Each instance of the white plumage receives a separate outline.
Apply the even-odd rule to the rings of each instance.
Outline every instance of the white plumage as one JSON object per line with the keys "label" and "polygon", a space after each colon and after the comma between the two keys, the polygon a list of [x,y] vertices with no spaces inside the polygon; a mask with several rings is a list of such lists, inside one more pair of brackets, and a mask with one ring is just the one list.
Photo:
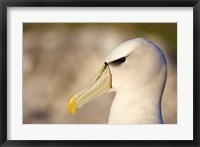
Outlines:
{"label": "white plumage", "polygon": [[167,74],[167,65],[165,57],[163,53],[160,48],[156,46],[152,43],[142,38],[138,38],[126,42],[122,44],[113,50],[106,60],[108,63],[114,60],[122,57],[126,57],[126,61],[120,65],[116,66],[111,64],[109,66],[111,71],[112,77],[112,87],[116,94],[110,110],[109,123],[132,124],[144,123],[148,124],[157,123],[162,123],[161,104],[162,95],[166,80]]}

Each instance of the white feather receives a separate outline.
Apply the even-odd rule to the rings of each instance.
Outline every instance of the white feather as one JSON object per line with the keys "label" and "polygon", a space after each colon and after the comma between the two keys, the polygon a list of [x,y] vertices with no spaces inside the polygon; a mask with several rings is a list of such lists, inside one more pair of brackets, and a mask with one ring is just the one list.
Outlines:
{"label": "white feather", "polygon": [[[142,38],[138,38],[126,42],[120,45],[113,50],[109,55],[106,60],[109,65],[112,77],[112,87],[116,94],[113,102],[111,108],[109,118],[109,124],[139,124],[143,123],[148,124],[163,123],[162,115],[161,110],[161,100],[167,77],[167,63],[164,55],[161,49],[151,42],[147,40]],[[126,61],[118,65],[112,64],[112,61],[116,60],[123,57],[126,57]]]}

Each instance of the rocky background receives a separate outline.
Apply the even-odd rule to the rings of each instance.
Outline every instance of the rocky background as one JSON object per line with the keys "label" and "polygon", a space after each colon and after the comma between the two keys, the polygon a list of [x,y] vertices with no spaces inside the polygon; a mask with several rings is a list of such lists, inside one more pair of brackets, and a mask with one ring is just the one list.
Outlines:
{"label": "rocky background", "polygon": [[177,50],[177,24],[163,23],[150,24],[146,23],[142,24],[121,23],[97,23],[99,24],[91,23],[58,23],[24,23],[23,26],[23,123],[26,124],[107,124],[110,107],[115,94],[114,93],[110,93],[100,96],[88,104],[73,117],[67,110],[67,102],[70,96],[86,86],[94,77],[101,67],[110,51],[122,42],[139,37],[147,38],[162,48],[167,58],[168,64],[168,78],[162,101],[162,110],[165,124],[173,124],[177,123]]}

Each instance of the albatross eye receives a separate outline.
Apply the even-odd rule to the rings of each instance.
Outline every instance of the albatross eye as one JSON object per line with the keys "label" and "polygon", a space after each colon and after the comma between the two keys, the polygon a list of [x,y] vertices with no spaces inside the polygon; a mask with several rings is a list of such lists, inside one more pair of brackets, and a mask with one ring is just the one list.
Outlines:
{"label": "albatross eye", "polygon": [[112,62],[111,63],[115,65],[118,65],[125,62],[126,61],[126,57],[121,57],[123,58],[120,58]]}

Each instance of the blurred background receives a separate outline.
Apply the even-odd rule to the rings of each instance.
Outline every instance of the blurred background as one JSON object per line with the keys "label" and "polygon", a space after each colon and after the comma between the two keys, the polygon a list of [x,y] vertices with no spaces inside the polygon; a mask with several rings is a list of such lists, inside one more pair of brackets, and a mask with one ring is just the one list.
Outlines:
{"label": "blurred background", "polygon": [[168,64],[168,78],[162,101],[162,110],[164,123],[171,124],[177,124],[177,23],[91,23],[24,23],[23,26],[23,123],[26,124],[107,124],[111,104],[115,95],[114,93],[110,93],[100,96],[88,104],[75,115],[73,116],[67,111],[67,102],[70,97],[71,96],[89,84],[103,64],[110,51],[123,42],[133,38],[142,37],[147,39],[153,42],[161,48],[162,48],[166,56]]}

